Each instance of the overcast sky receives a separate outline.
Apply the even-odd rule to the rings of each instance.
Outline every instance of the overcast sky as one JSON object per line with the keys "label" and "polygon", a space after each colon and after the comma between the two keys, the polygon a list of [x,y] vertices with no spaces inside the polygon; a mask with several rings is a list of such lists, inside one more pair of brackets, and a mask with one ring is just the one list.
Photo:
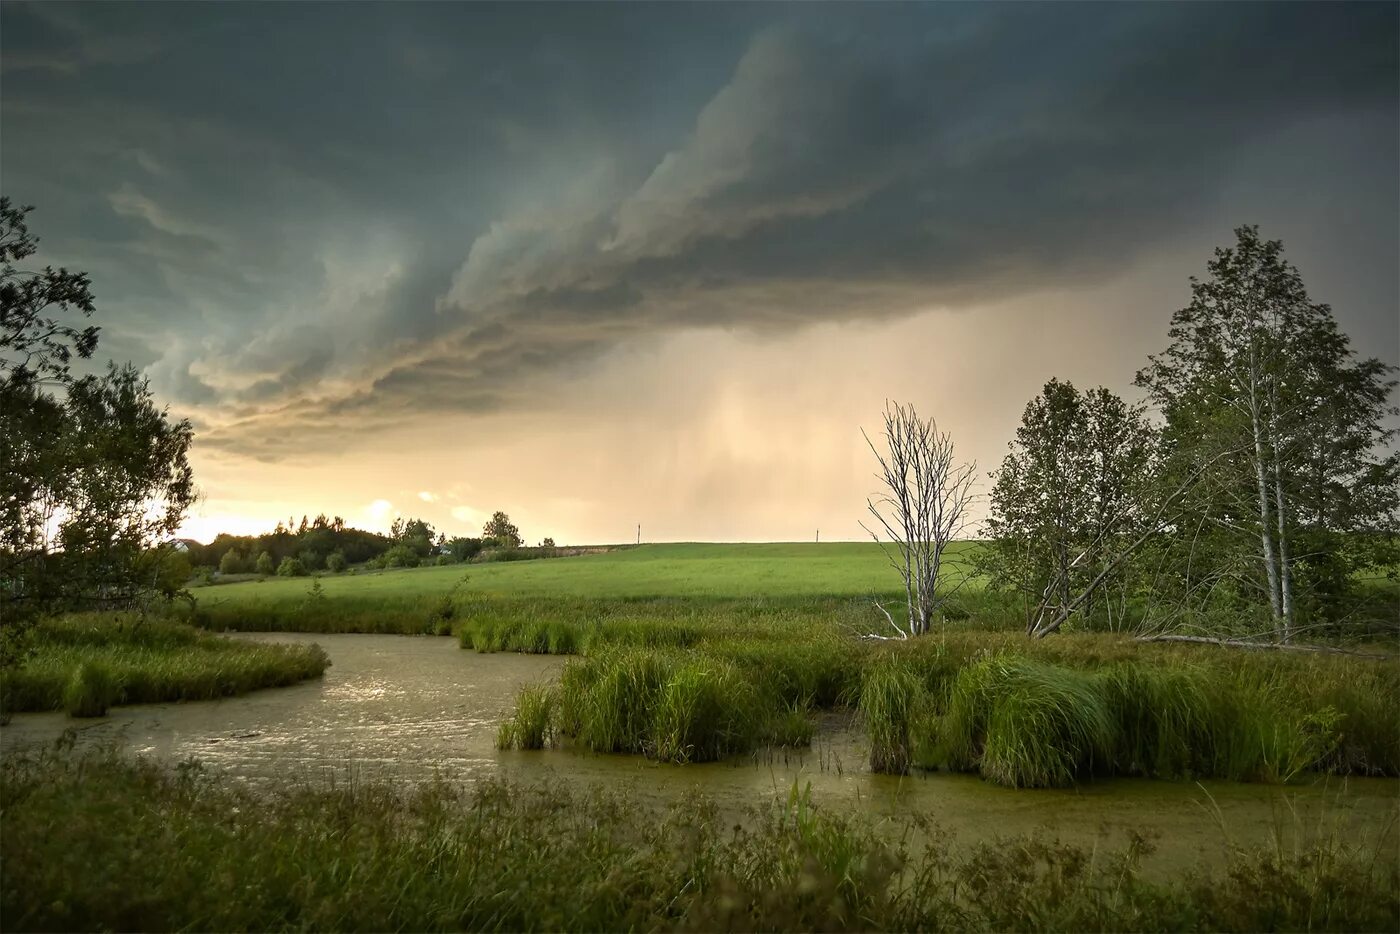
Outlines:
{"label": "overcast sky", "polygon": [[1400,14],[1396,4],[869,5],[19,4],[0,6],[0,166],[5,194],[30,205],[43,260],[90,271],[98,298],[99,354],[144,366],[159,397],[196,425],[195,474],[205,496],[186,528],[195,537],[264,530],[280,517],[323,511],[381,529],[397,514],[422,516],[449,534],[475,534],[493,509],[507,510],[529,541],[598,542],[653,540],[853,539],[875,479],[859,428],[874,429],[886,398],[910,402],[945,428],[984,474],[998,465],[1026,402],[1052,375],[1125,393],[1212,252],[1245,222],[1282,241],[1316,300],[1328,302],[1359,353],[1400,364]]}

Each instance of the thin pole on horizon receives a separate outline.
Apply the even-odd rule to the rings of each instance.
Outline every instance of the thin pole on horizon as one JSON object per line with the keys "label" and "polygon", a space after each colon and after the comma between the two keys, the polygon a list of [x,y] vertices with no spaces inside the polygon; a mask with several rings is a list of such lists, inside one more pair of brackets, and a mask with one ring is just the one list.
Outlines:
{"label": "thin pole on horizon", "polygon": [[816,540],[815,538],[816,543],[820,543],[820,531],[818,528],[816,531]]}
{"label": "thin pole on horizon", "polygon": [[641,525],[639,523],[637,527],[637,531],[636,544],[639,545],[640,541]]}

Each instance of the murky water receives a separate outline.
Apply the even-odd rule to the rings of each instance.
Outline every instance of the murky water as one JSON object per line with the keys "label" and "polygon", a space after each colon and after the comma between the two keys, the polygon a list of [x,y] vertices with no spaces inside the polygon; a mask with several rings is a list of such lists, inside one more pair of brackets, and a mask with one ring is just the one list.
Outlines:
{"label": "murky water", "polygon": [[1076,789],[1023,791],[994,787],[973,776],[938,773],[899,778],[869,773],[862,736],[840,717],[828,717],[809,752],[767,751],[729,762],[682,766],[653,763],[635,756],[603,756],[568,750],[505,753],[495,748],[496,728],[522,684],[551,679],[563,664],[559,658],[510,654],[481,655],[461,649],[449,638],[360,635],[255,634],[242,637],[263,641],[319,642],[333,660],[323,680],[220,701],[116,708],[101,720],[72,720],[62,713],[21,714],[0,731],[0,755],[57,739],[66,729],[75,729],[79,745],[111,744],[173,762],[193,757],[251,783],[291,777],[309,779],[470,780],[486,775],[624,789],[644,802],[665,803],[701,792],[735,813],[808,782],[819,806],[892,818],[922,812],[962,842],[1043,829],[1079,843],[1119,846],[1131,828],[1158,835],[1159,852],[1151,864],[1161,869],[1218,860],[1231,842],[1251,844],[1334,832],[1394,855],[1400,845],[1400,780],[1323,778],[1312,784],[1285,788],[1227,783],[1162,782],[1128,779],[1088,783]]}

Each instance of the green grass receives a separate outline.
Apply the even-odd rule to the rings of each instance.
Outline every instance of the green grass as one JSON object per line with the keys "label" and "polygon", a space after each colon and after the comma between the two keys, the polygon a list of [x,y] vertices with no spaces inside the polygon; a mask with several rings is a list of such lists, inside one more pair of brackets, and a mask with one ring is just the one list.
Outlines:
{"label": "green grass", "polygon": [[0,695],[5,713],[65,709],[75,716],[101,716],[112,705],[211,699],[320,677],[330,661],[318,647],[260,644],[217,637],[180,623],[119,614],[83,614],[42,623],[32,634],[32,652],[17,669],[0,672]]}
{"label": "green grass", "polygon": [[[1351,659],[1223,651],[1198,646],[1148,645],[1072,627],[1052,638],[1033,642],[1023,636],[1017,600],[972,584],[958,594],[936,635],[910,643],[881,643],[859,638],[886,629],[871,600],[895,598],[899,581],[874,543],[745,545],[653,545],[551,561],[445,567],[328,578],[314,597],[305,581],[272,581],[224,586],[202,601],[197,614],[207,625],[320,631],[455,632],[464,649],[585,656],[589,661],[566,670],[552,714],[553,736],[600,751],[639,753],[683,762],[745,752],[764,742],[800,741],[812,710],[858,707],[870,741],[872,768],[897,773],[916,767],[973,768],[991,781],[1014,786],[1062,785],[1101,774],[1286,782],[1310,770],[1400,776],[1400,665]],[[544,735],[537,724],[502,741],[526,747]],[[689,679],[670,684],[677,665],[688,666]],[[963,543],[957,551],[965,559],[977,544]]]}
{"label": "green grass", "polygon": [[497,747],[507,749],[538,750],[552,744],[555,737],[555,721],[556,691],[551,685],[538,685],[522,688],[518,695],[515,709],[512,715],[500,724]]}
{"label": "green grass", "polygon": [[[685,601],[696,607],[711,601],[803,602],[815,598],[846,600],[877,594],[884,598],[895,596],[900,584],[875,543],[833,543],[829,544],[675,544],[651,545],[560,559],[396,570],[322,577],[324,597],[311,607],[306,579],[269,579],[196,590],[200,623],[213,629],[423,633],[450,631],[452,621],[439,613],[443,597],[456,601],[486,600],[540,606],[559,600],[576,611],[567,619],[582,622],[598,607],[659,599]],[[966,543],[958,551],[977,547]],[[563,618],[561,609],[550,615]]]}
{"label": "green grass", "polygon": [[435,784],[419,788],[351,782],[330,786],[283,783],[260,790],[202,771],[195,762],[169,769],[136,760],[49,754],[0,762],[0,829],[7,856],[0,864],[0,912],[7,930],[814,930],[1044,931],[1301,930],[1393,931],[1400,927],[1400,861],[1381,844],[1328,837],[1261,850],[1235,850],[1223,867],[1150,880],[1140,870],[1152,844],[1136,837],[1120,852],[1091,851],[1043,837],[990,838],[953,850],[938,829],[920,821],[871,823],[821,808],[799,789],[736,820],[697,796],[664,810],[614,794],[485,782],[469,787]]}

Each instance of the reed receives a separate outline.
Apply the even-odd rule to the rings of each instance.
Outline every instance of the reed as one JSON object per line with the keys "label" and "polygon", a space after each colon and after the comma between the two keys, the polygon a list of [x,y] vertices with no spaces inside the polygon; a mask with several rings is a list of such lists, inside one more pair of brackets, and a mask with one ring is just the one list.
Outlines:
{"label": "reed", "polygon": [[555,723],[556,691],[551,685],[535,685],[522,688],[518,695],[513,714],[503,721],[499,729],[497,744],[499,748],[506,749],[538,750],[553,744],[555,737]]}
{"label": "reed", "polygon": [[913,760],[914,742],[913,728],[928,700],[924,684],[906,657],[900,653],[888,652],[879,656],[866,667],[860,689],[859,707],[871,747],[870,764],[872,771],[893,774],[906,774]]}

